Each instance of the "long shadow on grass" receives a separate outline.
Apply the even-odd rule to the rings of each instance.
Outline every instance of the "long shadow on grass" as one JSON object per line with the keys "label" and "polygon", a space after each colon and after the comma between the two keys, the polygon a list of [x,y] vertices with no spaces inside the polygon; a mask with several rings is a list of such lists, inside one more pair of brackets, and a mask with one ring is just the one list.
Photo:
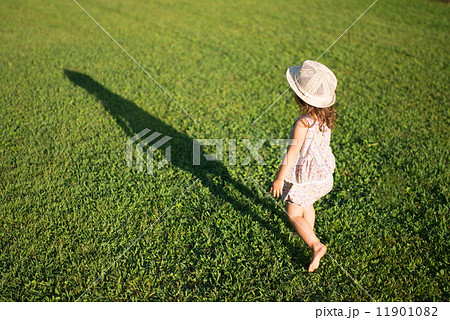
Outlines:
{"label": "long shadow on grass", "polygon": [[[232,178],[224,165],[218,161],[212,162],[203,161],[199,167],[192,164],[193,138],[190,137],[144,111],[135,104],[108,90],[89,76],[75,71],[64,70],[65,75],[72,82],[97,98],[126,133],[130,137],[140,132],[146,128],[163,134],[172,137],[170,143],[172,150],[171,163],[181,169],[190,172],[201,180],[203,184],[209,188],[212,194],[231,204],[236,211],[250,216],[263,227],[280,239],[287,248],[294,259],[299,259],[305,268],[309,263],[308,258],[303,255],[299,249],[294,247],[280,232],[280,230],[247,208],[244,202],[235,198],[224,188],[227,182],[239,191],[250,202],[261,205],[270,212],[279,212],[268,198],[264,199],[255,197],[255,193],[242,183]],[[282,216],[283,221],[288,224],[287,218]]]}

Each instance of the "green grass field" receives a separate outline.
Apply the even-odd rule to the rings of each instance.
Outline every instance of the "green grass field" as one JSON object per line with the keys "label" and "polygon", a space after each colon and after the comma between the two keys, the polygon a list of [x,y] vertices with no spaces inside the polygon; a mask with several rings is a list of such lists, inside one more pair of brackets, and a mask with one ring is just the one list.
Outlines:
{"label": "green grass field", "polygon": [[[333,191],[316,203],[316,233],[337,263],[326,255],[315,273],[307,274],[310,251],[300,238],[294,236],[284,212],[251,179],[268,189],[279,167],[279,149],[266,143],[261,153],[268,165],[229,166],[227,159],[192,168],[192,138],[238,139],[238,164],[248,155],[240,141],[245,138],[250,140],[287,138],[298,109],[289,91],[252,127],[252,123],[287,87],[285,69],[306,59],[316,60],[370,4],[371,0],[243,1],[152,1],[78,1],[201,125],[197,125],[72,1],[1,1],[0,156],[1,171],[0,206],[0,300],[5,301],[75,301],[87,290],[81,301],[372,301],[359,285],[377,301],[450,301],[448,213],[449,184],[449,6],[441,1],[417,0],[379,1],[319,60],[333,70],[338,78],[337,101],[338,121],[330,142],[337,161]],[[146,127],[172,137],[172,162],[152,175],[128,168],[125,159],[125,141]],[[150,228],[102,277],[101,274],[145,229]],[[155,220],[198,178],[194,186],[159,220]],[[358,281],[357,285],[342,269]]]}

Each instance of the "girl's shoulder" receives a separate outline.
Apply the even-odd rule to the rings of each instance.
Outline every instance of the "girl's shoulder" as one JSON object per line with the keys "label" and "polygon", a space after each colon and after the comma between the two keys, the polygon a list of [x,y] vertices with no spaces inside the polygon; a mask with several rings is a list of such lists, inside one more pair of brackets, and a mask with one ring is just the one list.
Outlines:
{"label": "girl's shoulder", "polygon": [[314,119],[310,116],[305,114],[296,118],[294,125],[296,124],[297,125],[303,127],[307,127],[309,128],[316,127],[318,131],[321,127],[320,131],[325,132],[331,132],[331,129],[325,124],[321,125],[319,121]]}
{"label": "girl's shoulder", "polygon": [[314,120],[309,116],[307,115],[304,115],[297,117],[294,123],[294,124],[303,127],[309,127],[313,125],[314,124]]}

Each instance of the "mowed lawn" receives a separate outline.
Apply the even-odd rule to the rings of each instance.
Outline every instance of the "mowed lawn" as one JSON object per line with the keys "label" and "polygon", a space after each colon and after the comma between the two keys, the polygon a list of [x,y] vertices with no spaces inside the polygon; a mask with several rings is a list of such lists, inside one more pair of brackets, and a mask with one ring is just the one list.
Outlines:
{"label": "mowed lawn", "polygon": [[[253,125],[251,124],[289,87],[285,79],[286,68],[307,59],[315,60],[372,4],[372,0],[243,1],[157,1],[79,0],[80,4],[184,107],[198,125],[168,96],[72,1],[14,1],[0,3],[0,102],[0,301],[203,301],[372,301],[446,301],[450,300],[448,206],[449,190],[449,6],[441,1],[418,0],[378,1],[339,41],[320,58],[338,77],[337,102],[338,120],[330,142],[337,161],[333,191],[316,203],[316,234],[329,248],[316,273],[307,272],[311,252],[299,237],[294,237],[284,211],[266,193],[279,168],[279,147],[269,145],[269,139],[286,139],[299,112],[290,90]],[[151,175],[126,166],[126,140],[146,128],[172,137],[172,162]],[[192,167],[192,143],[193,139],[224,139],[224,160]],[[241,140],[267,139],[260,152],[267,165],[240,165],[249,154]],[[237,165],[230,165],[228,157],[229,139],[237,139]]]}

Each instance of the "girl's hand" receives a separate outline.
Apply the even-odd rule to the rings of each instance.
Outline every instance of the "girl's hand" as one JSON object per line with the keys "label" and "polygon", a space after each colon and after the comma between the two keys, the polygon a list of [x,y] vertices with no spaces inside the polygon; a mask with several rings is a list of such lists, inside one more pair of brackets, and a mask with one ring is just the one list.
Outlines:
{"label": "girl's hand", "polygon": [[282,189],[285,181],[277,179],[273,182],[270,192],[274,197],[278,197],[282,195]]}

